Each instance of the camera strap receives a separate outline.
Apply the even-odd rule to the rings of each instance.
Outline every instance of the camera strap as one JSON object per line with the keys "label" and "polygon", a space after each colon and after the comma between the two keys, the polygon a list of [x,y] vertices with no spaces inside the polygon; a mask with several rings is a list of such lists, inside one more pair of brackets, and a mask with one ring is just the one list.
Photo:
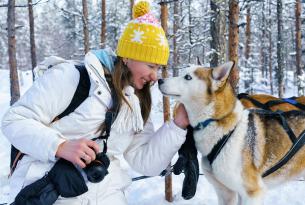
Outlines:
{"label": "camera strap", "polygon": [[106,74],[105,72],[105,77],[108,84],[110,88],[111,92],[112,102],[112,106],[111,108],[107,110],[104,123],[100,136],[97,137],[92,139],[94,141],[100,139],[101,141],[102,139],[104,144],[103,153],[106,154],[107,150],[107,142],[110,135],[111,127],[117,116],[120,108],[120,106],[118,102],[118,97],[113,85],[112,78],[111,74]]}

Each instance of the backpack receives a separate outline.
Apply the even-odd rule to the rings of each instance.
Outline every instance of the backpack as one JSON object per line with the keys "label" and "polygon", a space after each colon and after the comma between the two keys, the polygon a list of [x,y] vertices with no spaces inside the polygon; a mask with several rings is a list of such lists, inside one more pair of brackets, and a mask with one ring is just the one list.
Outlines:
{"label": "backpack", "polygon": [[[69,115],[71,113],[88,97],[90,88],[90,79],[86,68],[84,64],[74,65],[74,67],[80,72],[80,77],[78,85],[72,99],[70,103],[65,110],[54,119],[53,122],[60,119],[65,116]],[[117,101],[117,96],[113,86],[111,74],[105,73],[105,77],[108,84],[111,90],[111,95],[113,102],[112,108],[106,112],[105,123],[104,129],[101,134],[98,138],[106,139],[106,143],[109,136],[111,125],[114,121],[117,115],[119,107]],[[10,177],[15,169],[18,163],[22,158],[25,154],[20,151],[11,144]],[[35,72],[35,77],[43,75],[38,72],[42,71],[37,69],[33,72]],[[47,69],[42,68],[43,72],[52,67],[52,63],[51,66],[48,66]],[[105,131],[106,135],[102,136]]]}

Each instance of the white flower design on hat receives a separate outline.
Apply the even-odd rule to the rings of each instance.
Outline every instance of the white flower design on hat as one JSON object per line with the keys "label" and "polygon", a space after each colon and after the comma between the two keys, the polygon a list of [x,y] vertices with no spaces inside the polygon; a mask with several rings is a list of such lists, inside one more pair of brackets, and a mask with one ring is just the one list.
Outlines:
{"label": "white flower design on hat", "polygon": [[134,42],[143,43],[142,39],[146,37],[143,36],[144,32],[145,31],[137,30],[132,31],[135,33],[131,34],[132,38],[131,41]]}
{"label": "white flower design on hat", "polygon": [[158,39],[157,40],[159,41],[159,45],[162,46],[167,46],[167,41],[165,35],[164,35],[160,33],[158,35]]}

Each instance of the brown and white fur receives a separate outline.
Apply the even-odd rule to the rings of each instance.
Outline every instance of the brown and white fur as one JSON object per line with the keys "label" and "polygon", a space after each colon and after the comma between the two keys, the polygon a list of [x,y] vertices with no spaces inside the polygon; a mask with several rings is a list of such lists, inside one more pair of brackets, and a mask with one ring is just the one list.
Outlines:
{"label": "brown and white fur", "polygon": [[[198,66],[189,67],[183,76],[164,79],[163,83],[159,85],[161,92],[165,95],[174,97],[184,104],[188,114],[190,122],[194,128],[198,123],[210,118],[216,119],[216,121],[210,123],[205,129],[194,132],[194,137],[197,148],[202,155],[202,167],[205,175],[210,183],[215,187],[218,199],[220,205],[234,205],[238,203],[244,205],[258,205],[263,204],[263,196],[267,189],[285,182],[299,176],[304,176],[305,170],[305,148],[303,147],[288,163],[278,170],[265,178],[262,178],[262,174],[280,160],[287,152],[290,148],[292,144],[288,136],[282,127],[276,119],[268,119],[263,116],[245,109],[241,103],[235,96],[232,88],[227,79],[234,62],[230,62],[215,68],[205,68]],[[226,134],[235,128],[235,130],[211,166],[206,157],[216,143]],[[297,137],[305,128],[305,115],[301,114],[296,116],[288,116],[287,121]]]}

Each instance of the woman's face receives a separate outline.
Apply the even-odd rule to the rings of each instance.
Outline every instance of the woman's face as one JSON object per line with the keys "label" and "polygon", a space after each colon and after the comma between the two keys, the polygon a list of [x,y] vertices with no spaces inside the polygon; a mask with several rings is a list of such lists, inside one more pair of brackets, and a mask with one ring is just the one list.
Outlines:
{"label": "woman's face", "polygon": [[132,75],[132,85],[133,85],[135,89],[142,89],[145,84],[155,82],[157,79],[157,73],[160,66],[161,65],[156,64],[139,61],[134,60],[130,59],[123,59],[124,62],[129,69]]}

